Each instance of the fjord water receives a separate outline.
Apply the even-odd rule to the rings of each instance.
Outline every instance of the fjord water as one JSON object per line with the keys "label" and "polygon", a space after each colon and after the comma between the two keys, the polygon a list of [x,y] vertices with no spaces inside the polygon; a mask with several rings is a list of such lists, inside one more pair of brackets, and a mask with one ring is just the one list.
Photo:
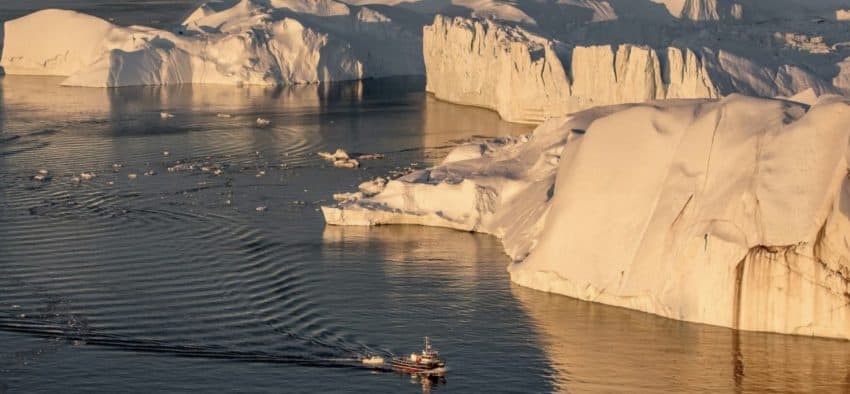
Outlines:
{"label": "fjord water", "polygon": [[[209,86],[105,89],[59,88],[57,78],[6,76],[0,82],[0,388],[15,392],[223,391],[340,391],[416,392],[424,389],[454,392],[549,391],[838,390],[850,381],[848,345],[839,341],[750,333],[684,323],[528,290],[511,284],[505,269],[508,262],[497,239],[483,235],[417,226],[325,227],[318,209],[337,191],[350,190],[371,177],[435,163],[458,141],[528,132],[530,127],[504,123],[493,112],[439,102],[422,93],[422,79],[406,78],[274,89]],[[422,336],[431,335],[452,368],[445,382],[423,383],[405,376],[350,367],[345,361],[364,353],[397,354],[418,350]],[[332,168],[314,153],[337,148],[386,154],[356,170]],[[72,175],[92,170],[98,177],[75,184]],[[42,167],[53,176],[47,183],[30,179]],[[177,163],[195,164],[196,170],[167,171]],[[257,116],[271,120],[269,127],[256,126]]]}

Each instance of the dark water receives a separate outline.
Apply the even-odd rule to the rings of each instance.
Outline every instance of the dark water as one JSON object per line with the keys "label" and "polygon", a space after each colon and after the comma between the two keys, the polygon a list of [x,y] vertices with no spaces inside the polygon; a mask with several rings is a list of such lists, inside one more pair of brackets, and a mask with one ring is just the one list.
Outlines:
{"label": "dark water", "polygon": [[[697,392],[758,391],[837,392],[850,390],[850,347],[846,342],[753,333],[689,324],[528,290],[511,284],[504,269],[508,262],[497,240],[487,236],[423,227],[326,228],[317,209],[336,192],[349,190],[370,177],[435,164],[457,140],[528,132],[528,127],[506,124],[491,112],[437,102],[422,93],[422,80],[413,78],[276,89],[217,87],[91,89],[58,87],[60,79],[10,76],[0,79],[0,392],[420,392]],[[350,359],[366,352],[385,354],[417,351],[423,335],[430,335],[450,364],[445,382],[421,382],[406,376],[351,367]],[[339,147],[356,152],[382,152],[387,159],[366,162],[359,170],[332,169],[314,153]],[[145,2],[149,15],[127,2],[75,2],[123,20],[148,18],[168,8],[170,2]],[[0,2],[0,20],[13,11],[49,2],[8,2]],[[70,177],[87,170],[98,174],[94,179],[75,184]],[[44,183],[30,179],[41,168],[49,170],[53,179]],[[178,161],[197,166],[193,171],[167,172]],[[269,127],[256,127],[257,116],[272,120]],[[175,115],[162,120],[161,110]]]}

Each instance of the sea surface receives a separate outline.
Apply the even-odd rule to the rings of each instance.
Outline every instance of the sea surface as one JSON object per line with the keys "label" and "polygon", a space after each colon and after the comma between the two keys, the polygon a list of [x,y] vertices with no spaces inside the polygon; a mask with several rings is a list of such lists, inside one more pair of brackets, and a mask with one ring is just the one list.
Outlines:
{"label": "sea surface", "polygon": [[[528,133],[531,127],[502,122],[494,112],[440,102],[424,93],[424,80],[414,77],[280,88],[198,86],[103,89],[60,87],[61,78],[10,76],[0,78],[0,393],[85,392],[502,392],[836,392],[850,390],[850,344],[840,341],[756,333],[685,323],[513,286],[505,269],[509,262],[498,240],[485,235],[416,226],[326,227],[318,207],[332,202],[332,193],[355,190],[357,184],[377,176],[394,176],[436,163],[456,144],[474,139]],[[0,1],[0,21],[48,5],[74,7],[127,24],[156,19],[167,25],[188,12],[194,2],[164,1]],[[351,360],[364,354],[401,355],[418,350],[427,334],[450,365],[445,380],[425,380],[360,367]],[[334,168],[315,154],[336,149],[385,155],[354,170]],[[49,180],[33,180],[39,169],[49,170]],[[83,171],[96,173],[95,178],[75,180]],[[271,122],[258,127],[259,116]]]}

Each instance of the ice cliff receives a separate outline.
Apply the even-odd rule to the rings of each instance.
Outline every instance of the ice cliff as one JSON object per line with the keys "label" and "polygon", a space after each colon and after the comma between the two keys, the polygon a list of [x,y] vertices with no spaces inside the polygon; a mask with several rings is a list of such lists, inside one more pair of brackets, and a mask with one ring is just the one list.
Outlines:
{"label": "ice cliff", "polygon": [[505,120],[538,123],[545,119],[594,106],[679,98],[713,98],[736,92],[762,97],[790,96],[811,87],[819,94],[836,91],[832,84],[795,65],[764,66],[752,60],[721,49],[702,47],[694,49],[671,46],[659,49],[629,44],[612,45],[570,46],[533,34],[522,28],[502,25],[488,21],[437,16],[432,25],[424,27],[423,48],[427,78],[427,90],[443,100],[495,109]]}
{"label": "ice cliff", "polygon": [[366,7],[355,7],[331,0],[278,0],[270,1],[242,0],[229,8],[217,12],[205,4],[191,14],[180,27],[169,31],[139,26],[120,27],[96,17],[71,11],[44,10],[5,23],[4,43],[0,65],[7,74],[30,74],[66,76],[65,85],[106,87],[133,85],[156,85],[188,83],[249,84],[268,85],[354,79],[392,75],[422,73],[419,32],[406,31],[379,12]]}
{"label": "ice cliff", "polygon": [[532,135],[464,145],[452,152],[441,165],[390,181],[378,195],[352,199],[323,209],[328,224],[359,225],[414,223],[490,233],[502,238],[507,253],[516,261],[509,269],[512,280],[522,285],[587,300],[631,308],[671,318],[742,329],[850,339],[850,241],[850,149],[850,104],[835,96],[822,97],[812,107],[794,102],[732,95],[720,100],[683,100],[601,107],[546,121]]}

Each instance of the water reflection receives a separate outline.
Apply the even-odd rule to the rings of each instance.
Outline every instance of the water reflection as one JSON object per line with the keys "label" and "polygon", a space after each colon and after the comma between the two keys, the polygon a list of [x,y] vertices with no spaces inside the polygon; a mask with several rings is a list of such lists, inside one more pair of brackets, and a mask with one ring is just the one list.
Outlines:
{"label": "water reflection", "polygon": [[642,313],[572,299],[536,291],[513,285],[511,290],[538,327],[542,343],[554,369],[557,388],[562,391],[578,392],[695,391],[726,392],[778,391],[783,392],[850,391],[850,350],[846,342],[813,338],[735,331],[722,328],[679,322]]}
{"label": "water reflection", "polygon": [[[403,77],[270,88],[251,86],[189,85],[100,89],[59,86],[62,78],[23,76],[6,76],[0,79],[1,121],[5,123],[4,133],[24,136],[33,133],[72,131],[75,137],[95,137],[100,140],[115,137],[147,137],[158,134],[192,134],[193,143],[221,144],[222,138],[213,138],[208,133],[222,132],[234,139],[236,131],[249,131],[261,146],[290,143],[264,137],[277,132],[301,135],[303,139],[320,142],[331,139],[337,147],[364,152],[407,152],[414,159],[435,161],[445,153],[439,150],[429,153],[423,151],[477,135],[498,136],[528,132],[532,127],[503,122],[491,111],[454,105],[438,101],[423,93],[424,81],[421,77]],[[258,117],[271,120],[270,127],[259,128],[255,122]],[[160,112],[174,114],[173,118],[163,119]]]}
{"label": "water reflection", "polygon": [[[378,324],[382,328],[376,335],[388,350],[394,350],[401,354],[417,351],[423,335],[430,336],[446,362],[449,369],[444,386],[409,378],[411,384],[422,385],[424,390],[445,389],[461,392],[516,390],[532,392],[546,392],[552,390],[547,364],[529,320],[510,292],[506,267],[509,261],[497,239],[485,235],[418,226],[341,227],[328,225],[323,232],[323,261],[339,262],[327,269],[347,281],[329,283],[329,287],[339,289],[344,298],[328,301],[351,314],[339,319],[354,323],[352,330],[368,330]],[[510,366],[505,365],[505,359],[510,359]]]}

